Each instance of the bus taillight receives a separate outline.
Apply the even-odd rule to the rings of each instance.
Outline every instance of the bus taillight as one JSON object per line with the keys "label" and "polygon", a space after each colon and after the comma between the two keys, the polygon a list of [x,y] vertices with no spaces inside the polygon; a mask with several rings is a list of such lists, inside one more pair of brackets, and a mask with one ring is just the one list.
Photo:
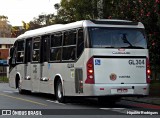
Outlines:
{"label": "bus taillight", "polygon": [[85,82],[85,83],[90,84],[94,84],[94,68],[93,57],[91,57],[88,61],[86,67],[87,65],[87,78]]}
{"label": "bus taillight", "polygon": [[147,57],[147,64],[146,62],[147,66],[146,71],[146,77],[147,75],[146,79],[147,83],[150,83],[150,77],[151,73],[149,60]]}
{"label": "bus taillight", "polygon": [[151,70],[149,69],[147,69],[147,74],[150,75],[151,74]]}

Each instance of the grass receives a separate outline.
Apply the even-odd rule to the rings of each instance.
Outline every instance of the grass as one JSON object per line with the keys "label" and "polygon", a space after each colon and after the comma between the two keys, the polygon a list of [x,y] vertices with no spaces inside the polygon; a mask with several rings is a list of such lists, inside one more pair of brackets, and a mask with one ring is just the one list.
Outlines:
{"label": "grass", "polygon": [[151,84],[154,83],[160,83],[160,80],[151,80]]}
{"label": "grass", "polygon": [[160,89],[160,82],[151,82],[150,87],[159,87]]}
{"label": "grass", "polygon": [[154,82],[151,82],[150,87],[150,96],[153,96],[160,97],[160,82],[158,81]]}
{"label": "grass", "polygon": [[160,88],[160,83],[151,83],[151,86],[159,86]]}
{"label": "grass", "polygon": [[0,76],[0,82],[8,83],[9,80],[8,79],[6,76],[2,77],[4,76]]}

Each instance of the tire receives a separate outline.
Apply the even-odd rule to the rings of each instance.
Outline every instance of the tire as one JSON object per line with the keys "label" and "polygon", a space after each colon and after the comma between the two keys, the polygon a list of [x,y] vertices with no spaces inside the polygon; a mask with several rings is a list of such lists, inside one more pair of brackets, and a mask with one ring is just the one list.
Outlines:
{"label": "tire", "polygon": [[23,89],[22,90],[22,86],[20,80],[18,80],[18,88],[17,86],[19,94],[24,94],[25,93]]}
{"label": "tire", "polygon": [[62,83],[59,79],[56,84],[56,100],[57,98],[58,102],[63,103],[65,102],[65,99],[62,86]]}

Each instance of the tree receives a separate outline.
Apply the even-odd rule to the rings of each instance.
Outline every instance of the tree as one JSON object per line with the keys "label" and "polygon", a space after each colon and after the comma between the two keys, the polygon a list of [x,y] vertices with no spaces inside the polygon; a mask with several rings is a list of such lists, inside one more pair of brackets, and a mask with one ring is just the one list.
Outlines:
{"label": "tree", "polygon": [[24,30],[28,30],[30,27],[29,23],[27,23],[23,21],[22,22]]}
{"label": "tree", "polygon": [[[55,24],[55,18],[54,14],[40,14],[36,19],[36,16],[33,20],[26,24],[27,23],[24,23],[24,27],[25,27],[28,29],[26,30],[31,30],[43,27],[48,26],[54,24]],[[28,24],[28,28],[27,27]]]}
{"label": "tree", "polygon": [[98,15],[97,10],[97,0],[61,0],[60,7],[58,10],[58,13],[55,20],[56,23],[67,23],[76,21],[81,20],[91,19],[95,19],[99,16],[96,15]]}
{"label": "tree", "polygon": [[3,15],[1,16],[0,17],[0,37],[11,37],[11,26],[8,21],[8,17]]}
{"label": "tree", "polygon": [[6,20],[4,21],[8,20],[8,17],[3,15],[0,15],[0,20]]}
{"label": "tree", "polygon": [[26,31],[19,26],[12,26],[11,31],[11,37],[15,38],[24,33]]}

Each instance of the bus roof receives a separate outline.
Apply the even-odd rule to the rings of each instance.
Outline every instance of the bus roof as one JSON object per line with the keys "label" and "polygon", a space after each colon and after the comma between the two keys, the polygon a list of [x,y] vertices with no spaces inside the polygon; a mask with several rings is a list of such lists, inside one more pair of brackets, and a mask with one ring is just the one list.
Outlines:
{"label": "bus roof", "polygon": [[143,24],[140,22],[136,22],[125,20],[109,19],[101,19],[99,20],[84,20],[71,23],[67,24],[57,24],[41,28],[40,28],[33,30],[27,31],[23,34],[17,37],[17,39],[19,39],[33,37],[41,35],[49,34],[54,32],[63,31],[70,29],[78,28],[83,27],[116,27],[123,28],[121,27],[126,28],[144,28]]}

